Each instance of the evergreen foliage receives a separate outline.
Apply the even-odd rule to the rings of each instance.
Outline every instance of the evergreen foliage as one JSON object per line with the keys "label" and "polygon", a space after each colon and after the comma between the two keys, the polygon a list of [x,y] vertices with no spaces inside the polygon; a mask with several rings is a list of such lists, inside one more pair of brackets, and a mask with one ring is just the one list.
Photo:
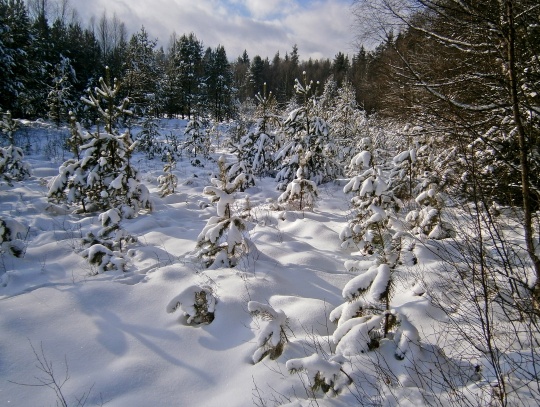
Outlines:
{"label": "evergreen foliage", "polygon": [[309,210],[313,210],[316,201],[318,197],[318,191],[316,183],[305,178],[305,168],[302,164],[297,171],[295,179],[288,184],[285,190],[278,198],[278,203],[285,203],[290,210],[297,210],[302,211],[307,209]]}
{"label": "evergreen foliage", "polygon": [[147,159],[153,159],[156,155],[160,156],[163,152],[163,146],[159,139],[160,134],[159,129],[158,121],[154,117],[150,115],[145,115],[142,121],[142,127],[141,132],[137,135],[138,151],[145,152]]}
{"label": "evergreen foliage", "polygon": [[258,363],[268,356],[273,360],[277,359],[283,353],[284,347],[288,340],[285,330],[287,328],[288,320],[286,314],[281,310],[277,310],[270,306],[256,301],[248,301],[248,310],[252,316],[257,317],[265,322],[265,326],[260,329],[257,340],[257,348],[252,357],[254,363]]}
{"label": "evergreen foliage", "polygon": [[[78,158],[68,159],[59,169],[59,174],[50,182],[48,195],[51,200],[64,201],[70,204],[81,205],[82,211],[107,210],[113,208],[122,208],[123,216],[127,217],[136,216],[141,209],[150,209],[149,193],[146,187],[140,183],[138,172],[130,162],[130,158],[136,145],[132,140],[128,130],[120,135],[116,126],[119,116],[130,112],[127,108],[128,101],[124,99],[121,105],[115,105],[115,97],[118,91],[118,83],[111,87],[100,77],[101,88],[95,88],[95,94],[89,91],[89,99],[84,99],[87,103],[98,111],[105,125],[105,132],[98,130],[94,133],[87,133],[81,134],[80,127],[72,122],[72,139],[81,138],[83,143],[78,148]],[[76,145],[75,139],[71,145]],[[108,107],[102,107],[102,103]]]}
{"label": "evergreen foliage", "polygon": [[243,163],[243,165],[249,172],[255,176],[265,176],[270,175],[273,171],[274,163],[273,156],[275,152],[275,133],[272,128],[273,124],[276,120],[276,110],[275,99],[272,92],[267,93],[265,83],[263,89],[263,94],[259,93],[256,96],[257,106],[255,112],[257,119],[253,129],[248,130],[248,132],[241,137],[238,143],[232,145],[232,150],[237,156],[238,163]]}
{"label": "evergreen foliage", "polygon": [[235,199],[232,194],[237,191],[244,180],[243,174],[238,175],[233,182],[228,182],[226,171],[224,158],[220,158],[218,162],[220,170],[219,178],[211,178],[213,186],[206,186],[203,193],[210,196],[211,201],[216,203],[217,215],[210,218],[198,237],[196,255],[202,262],[205,267],[209,267],[216,268],[221,266],[228,267],[232,267],[236,266],[240,257],[248,253],[249,249],[248,243],[242,232],[246,229],[246,223],[242,218],[233,214],[233,204]]}
{"label": "evergreen foliage", "polygon": [[9,145],[7,148],[0,147],[0,177],[11,186],[13,181],[20,181],[29,177],[31,173],[30,167],[28,163],[24,161],[24,155],[22,149],[13,145]]}
{"label": "evergreen foliage", "polygon": [[47,103],[49,107],[49,118],[59,127],[61,123],[67,122],[70,117],[70,113],[73,108],[73,87],[72,83],[76,82],[75,72],[70,62],[69,58],[61,57],[61,62],[55,66],[55,70],[52,75],[52,85],[47,97]]}
{"label": "evergreen foliage", "polygon": [[288,182],[292,181],[301,163],[304,165],[303,176],[307,179],[319,184],[332,180],[340,174],[339,167],[335,161],[335,147],[330,136],[330,130],[326,122],[315,114],[317,109],[318,99],[313,88],[313,82],[308,82],[305,75],[303,85],[297,80],[295,86],[296,91],[302,102],[301,106],[290,111],[283,125],[285,136],[285,143],[277,152],[274,158],[276,162],[280,161],[281,165],[276,177],[278,183],[278,189],[284,189]]}
{"label": "evergreen foliage", "polygon": [[202,120],[196,119],[189,121],[185,129],[185,139],[182,145],[182,150],[187,152],[188,155],[193,158],[192,164],[196,166],[201,166],[200,161],[196,159],[197,156],[208,158],[211,150],[211,140],[204,124]]}
{"label": "evergreen foliage", "polygon": [[192,285],[183,290],[182,292],[171,300],[167,306],[167,312],[172,313],[180,308],[187,319],[186,323],[192,325],[209,324],[215,319],[215,310],[217,301],[210,286],[200,286]]}
{"label": "evergreen foliage", "polygon": [[128,245],[137,242],[137,239],[121,227],[120,223],[125,215],[117,208],[112,208],[100,214],[99,218],[102,227],[95,234],[91,232],[82,238],[82,243],[85,248],[79,253],[82,257],[86,258],[89,263],[96,268],[96,273],[98,274],[113,270],[120,271],[124,271],[127,261],[124,254]]}
{"label": "evergreen foliage", "polygon": [[167,155],[167,162],[164,166],[164,174],[157,178],[158,183],[161,197],[165,197],[174,193],[177,186],[178,180],[177,176],[173,172],[176,167],[176,163],[172,155],[169,152]]}

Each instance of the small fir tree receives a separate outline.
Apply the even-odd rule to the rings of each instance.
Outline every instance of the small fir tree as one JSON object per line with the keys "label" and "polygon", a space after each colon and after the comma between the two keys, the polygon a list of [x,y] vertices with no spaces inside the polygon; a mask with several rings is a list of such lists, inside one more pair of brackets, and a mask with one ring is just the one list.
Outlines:
{"label": "small fir tree", "polygon": [[141,132],[137,135],[138,150],[146,154],[148,159],[153,159],[156,155],[160,156],[163,152],[162,145],[159,140],[160,135],[159,131],[159,127],[158,123],[156,119],[150,115],[146,115],[142,121],[142,128]]}
{"label": "small fir tree", "polygon": [[305,178],[305,168],[302,164],[298,169],[296,174],[296,178],[287,185],[286,189],[278,198],[278,202],[286,204],[289,209],[302,211],[307,209],[309,210],[313,210],[316,201],[318,197],[318,191],[316,183]]}
{"label": "small fir tree", "polygon": [[171,154],[167,154],[168,158],[168,162],[164,166],[164,174],[158,177],[157,181],[159,185],[160,195],[162,198],[166,196],[170,195],[174,193],[177,186],[178,180],[177,176],[173,172],[176,167],[176,162]]}
{"label": "small fir tree", "polygon": [[197,157],[201,156],[208,159],[211,148],[209,135],[202,121],[203,120],[195,119],[188,122],[185,131],[185,140],[182,146],[182,150],[186,151],[188,155],[192,158],[191,163],[195,166],[201,166],[201,164]]}
{"label": "small fir tree", "polygon": [[63,123],[67,121],[71,116],[70,112],[73,107],[73,103],[72,99],[74,90],[73,83],[76,83],[76,75],[69,58],[61,56],[61,61],[56,65],[53,73],[52,74],[52,83],[47,98],[47,102],[49,109],[49,117],[58,127]]}
{"label": "small fir tree", "polygon": [[15,140],[15,134],[19,127],[18,121],[13,119],[10,110],[2,114],[2,119],[0,122],[0,129],[4,139],[5,139],[5,145],[16,145]]}
{"label": "small fir tree", "polygon": [[120,224],[123,218],[122,212],[116,208],[112,208],[100,214],[99,219],[101,223],[101,227],[95,234],[90,232],[81,240],[85,249],[80,253],[82,257],[86,258],[91,265],[95,266],[98,274],[113,270],[124,271],[127,262],[124,253],[128,245],[137,242],[137,239],[122,228]]}
{"label": "small fir tree", "polygon": [[13,181],[20,181],[28,178],[31,174],[30,165],[24,161],[24,155],[22,149],[13,145],[9,145],[7,148],[0,147],[0,179],[3,179],[8,185],[12,185]]}
{"label": "small fir tree", "polygon": [[308,378],[308,382],[310,389],[314,396],[319,390],[327,394],[330,390],[333,395],[337,395],[347,386],[352,383],[351,377],[344,371],[342,366],[348,360],[341,355],[334,355],[327,360],[317,353],[307,357],[287,360],[286,369],[292,374],[301,372],[305,372]]}
{"label": "small fir tree", "polygon": [[329,181],[339,175],[340,171],[335,159],[335,146],[331,140],[328,124],[320,117],[316,115],[318,99],[315,94],[313,82],[308,82],[304,73],[304,85],[297,80],[295,86],[296,92],[303,102],[301,106],[291,111],[284,123],[285,142],[275,155],[274,160],[282,162],[276,177],[278,183],[278,189],[285,189],[286,185],[293,179],[302,161],[305,167],[304,176],[308,179],[318,184]]}
{"label": "small fir tree", "polygon": [[209,186],[204,189],[204,194],[211,196],[211,201],[216,203],[217,211],[217,216],[211,217],[197,239],[197,251],[196,256],[201,259],[205,267],[211,267],[215,268],[220,266],[229,267],[235,267],[240,257],[248,252],[248,242],[242,233],[246,228],[246,224],[242,217],[234,216],[232,210],[232,206],[235,200],[233,194],[239,187],[244,179],[242,174],[237,177],[233,182],[228,182],[225,168],[224,159],[222,156],[218,161],[220,172],[220,177],[211,179],[213,186]]}
{"label": "small fir tree", "polygon": [[187,324],[194,325],[209,324],[215,319],[215,309],[217,301],[210,286],[201,286],[193,285],[188,287],[170,301],[166,309],[168,313],[172,313],[179,309],[183,312],[183,314],[187,319]]}
{"label": "small fir tree", "polygon": [[389,188],[387,179],[383,176],[383,166],[375,164],[371,140],[362,140],[363,150],[351,159],[351,168],[356,168],[359,174],[353,177],[344,188],[344,193],[355,192],[356,196],[351,201],[354,214],[340,235],[344,247],[357,247],[363,255],[374,257],[375,264],[349,281],[344,288],[341,295],[351,303],[342,305],[332,312],[329,318],[339,325],[333,336],[337,352],[347,355],[353,355],[377,348],[382,340],[394,340],[396,344],[396,357],[402,360],[410,342],[418,340],[418,333],[405,316],[391,310],[391,301],[395,287],[395,270],[401,254],[401,234],[393,228],[393,215],[402,205]]}
{"label": "small fir tree", "polygon": [[265,326],[260,329],[257,340],[257,348],[252,357],[253,363],[258,363],[268,355],[273,361],[278,358],[283,352],[285,344],[289,342],[285,330],[288,324],[288,319],[285,313],[281,310],[277,310],[269,305],[263,304],[256,301],[249,301],[248,306],[248,310],[252,316],[260,318],[265,322]]}
{"label": "small fir tree", "polygon": [[5,254],[9,254],[15,257],[23,257],[26,246],[25,241],[29,232],[29,228],[16,220],[7,216],[3,216],[0,219],[0,257]]}
{"label": "small fir tree", "polygon": [[250,168],[251,173],[255,176],[263,176],[271,174],[273,170],[273,156],[275,153],[275,136],[271,123],[276,120],[275,112],[276,108],[276,104],[272,92],[267,93],[265,82],[263,90],[263,94],[259,93],[256,95],[257,107],[255,113],[258,117],[256,121],[254,129],[241,137],[239,143],[233,145],[233,151],[238,155],[238,162],[244,162],[245,166]]}
{"label": "small fir tree", "polygon": [[[95,133],[80,134],[80,127],[72,124],[72,138],[81,137],[84,144],[79,147],[79,158],[66,161],[59,169],[59,174],[50,182],[48,197],[53,200],[66,202],[72,204],[81,205],[82,211],[105,210],[117,207],[121,209],[125,217],[136,216],[141,209],[151,209],[148,189],[140,183],[138,171],[131,163],[130,159],[136,145],[131,139],[129,131],[120,134],[116,126],[120,116],[131,113],[127,108],[128,100],[124,99],[120,105],[115,105],[115,98],[120,88],[116,80],[113,88],[100,77],[101,87],[95,89],[95,93],[89,92],[89,98],[83,100],[98,111],[102,120],[105,124],[103,133],[98,127]],[[101,107],[104,103],[108,108]]]}

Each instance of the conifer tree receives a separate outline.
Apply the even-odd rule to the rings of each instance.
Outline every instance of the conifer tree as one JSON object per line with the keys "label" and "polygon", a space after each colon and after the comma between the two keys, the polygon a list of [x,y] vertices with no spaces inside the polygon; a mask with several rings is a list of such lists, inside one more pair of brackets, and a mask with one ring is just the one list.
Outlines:
{"label": "conifer tree", "polygon": [[49,107],[49,118],[59,127],[61,123],[66,122],[70,117],[70,112],[73,108],[73,84],[76,80],[75,72],[69,59],[61,56],[61,61],[55,67],[55,69],[52,75],[52,85],[47,97],[47,103]]}
{"label": "conifer tree", "polygon": [[308,82],[304,73],[304,85],[296,80],[295,89],[302,102],[301,106],[289,112],[288,117],[284,123],[285,140],[284,144],[275,155],[274,161],[281,161],[281,166],[275,179],[279,182],[278,189],[284,189],[288,182],[292,181],[302,161],[305,168],[303,172],[305,178],[319,184],[329,181],[340,174],[339,168],[334,159],[335,155],[335,147],[330,138],[330,130],[326,122],[320,117],[315,114],[318,101],[316,96],[313,82]]}
{"label": "conifer tree", "polygon": [[27,11],[26,6],[23,0],[0,0],[0,95],[0,108],[13,111],[18,117],[23,111],[26,97],[27,85],[30,79],[30,68],[28,56],[31,50],[34,39],[31,30],[31,26]]}
{"label": "conifer tree", "polygon": [[196,256],[201,259],[205,267],[209,267],[216,268],[221,266],[228,267],[235,267],[240,257],[248,252],[249,248],[247,240],[242,233],[246,228],[245,221],[240,217],[233,214],[234,193],[243,181],[243,175],[241,174],[232,182],[228,182],[226,173],[224,157],[221,157],[218,161],[220,172],[219,178],[215,178],[211,179],[213,186],[209,186],[204,189],[204,194],[211,196],[211,201],[216,203],[217,215],[210,218],[202,231],[198,237]]}
{"label": "conifer tree", "polygon": [[150,209],[149,193],[146,187],[140,183],[138,171],[131,163],[130,158],[136,145],[132,140],[128,131],[120,134],[116,124],[122,115],[131,114],[127,108],[128,100],[124,99],[119,106],[115,102],[119,87],[117,80],[112,87],[109,82],[100,77],[101,87],[96,87],[94,92],[89,91],[88,98],[82,99],[88,104],[97,110],[104,125],[104,131],[100,130],[99,125],[95,133],[85,133],[81,135],[77,125],[72,125],[74,137],[81,137],[84,144],[79,147],[80,158],[67,160],[59,169],[59,175],[52,180],[49,186],[49,198],[81,206],[82,211],[107,210],[113,208],[120,208],[124,217],[136,216],[141,209]]}
{"label": "conifer tree", "polygon": [[15,145],[15,134],[19,126],[19,122],[12,118],[11,112],[2,113],[2,120],[0,120],[0,130],[6,141],[7,147],[0,147],[0,179],[2,179],[11,186],[13,181],[19,181],[29,177],[31,174],[30,165],[24,161],[24,155],[22,149],[16,146]]}
{"label": "conifer tree", "polygon": [[185,289],[171,300],[166,308],[168,313],[172,313],[179,309],[181,310],[186,318],[187,324],[194,325],[209,324],[215,319],[215,310],[217,302],[211,287],[207,286],[203,286],[191,285]]}
{"label": "conifer tree", "polygon": [[404,315],[391,311],[391,301],[395,287],[395,273],[401,253],[401,235],[393,226],[394,213],[403,205],[388,187],[388,181],[383,173],[383,166],[376,163],[370,138],[364,138],[361,143],[363,150],[351,159],[351,167],[357,169],[358,175],[354,176],[344,188],[344,193],[355,192],[356,196],[351,201],[353,212],[352,217],[340,235],[344,247],[355,247],[364,255],[372,258],[375,264],[365,270],[360,270],[360,274],[348,282],[341,293],[349,303],[343,304],[332,312],[329,318],[339,325],[333,336],[338,352],[347,355],[353,355],[377,348],[382,339],[394,339],[396,346],[395,354],[398,359],[403,359],[411,341],[418,341],[418,332]]}
{"label": "conifer tree", "polygon": [[160,196],[163,197],[174,193],[177,186],[178,178],[173,172],[176,167],[176,162],[171,154],[167,152],[167,162],[164,166],[164,174],[158,177],[157,181],[158,181],[160,192]]}
{"label": "conifer tree", "polygon": [[275,135],[272,129],[272,122],[276,120],[276,106],[275,99],[272,92],[267,92],[266,82],[263,88],[263,92],[256,95],[257,106],[255,112],[257,119],[254,128],[241,137],[239,142],[232,145],[232,150],[237,156],[238,163],[243,163],[244,167],[248,168],[250,173],[254,176],[263,176],[271,174],[274,162],[273,157],[275,150]]}
{"label": "conifer tree", "polygon": [[129,96],[135,113],[139,116],[148,115],[156,116],[157,112],[156,103],[156,99],[157,85],[159,81],[158,68],[155,51],[156,44],[156,40],[150,40],[147,32],[143,26],[137,33],[132,36],[126,48],[125,63],[124,67],[125,71],[123,82],[123,92]]}
{"label": "conifer tree", "polygon": [[289,209],[302,211],[306,209],[312,210],[318,197],[318,192],[316,183],[305,178],[305,167],[301,164],[296,174],[296,178],[288,184],[285,191],[278,197],[278,202],[286,204]]}
{"label": "conifer tree", "polygon": [[160,137],[158,122],[150,113],[144,116],[142,123],[142,130],[137,136],[138,147],[136,148],[140,151],[145,153],[148,159],[153,159],[157,155],[161,155],[163,151],[162,150],[162,144],[159,140],[159,135]]}

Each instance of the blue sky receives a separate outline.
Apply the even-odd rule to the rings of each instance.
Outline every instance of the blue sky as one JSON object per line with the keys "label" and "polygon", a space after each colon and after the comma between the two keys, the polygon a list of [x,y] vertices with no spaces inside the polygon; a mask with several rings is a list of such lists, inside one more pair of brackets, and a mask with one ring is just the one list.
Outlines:
{"label": "blue sky", "polygon": [[272,58],[278,50],[281,56],[290,51],[293,45],[297,43],[301,59],[316,58],[333,58],[338,51],[353,55],[356,51],[354,44],[354,23],[350,10],[351,0],[207,0],[71,0],[83,20],[88,21],[92,15],[98,18],[106,11],[110,18],[114,13],[125,23],[130,34],[136,31],[143,25],[153,38],[158,38],[160,45],[167,46],[171,34],[175,32],[179,35],[192,32],[207,46],[215,47],[219,44],[224,45],[229,59],[233,60],[246,49],[250,57],[257,55]]}

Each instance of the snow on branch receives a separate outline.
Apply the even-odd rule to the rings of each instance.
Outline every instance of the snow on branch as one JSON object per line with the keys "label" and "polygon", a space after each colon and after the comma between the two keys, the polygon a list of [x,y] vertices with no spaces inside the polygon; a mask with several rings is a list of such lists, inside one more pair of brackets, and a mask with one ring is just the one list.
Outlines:
{"label": "snow on branch", "polygon": [[342,369],[342,365],[347,360],[341,355],[332,356],[329,360],[325,360],[321,355],[315,353],[308,357],[295,359],[291,359],[286,362],[286,367],[291,374],[302,372],[307,374],[311,389],[314,392],[320,389],[325,393],[331,390],[333,394],[337,394],[348,385],[352,383],[351,377]]}
{"label": "snow on branch", "polygon": [[183,312],[183,315],[187,317],[187,324],[210,324],[214,319],[214,314],[217,301],[210,286],[203,286],[191,285],[184,290],[170,301],[166,308],[168,313],[172,313],[179,309]]}
{"label": "snow on branch", "polygon": [[260,331],[257,340],[258,349],[254,353],[252,357],[254,363],[261,361],[264,357],[269,356],[273,360],[277,358],[282,354],[284,346],[288,339],[284,330],[287,325],[288,320],[284,312],[280,310],[276,310],[269,305],[263,304],[256,301],[250,301],[248,304],[248,310],[252,316],[260,318],[267,323]]}

